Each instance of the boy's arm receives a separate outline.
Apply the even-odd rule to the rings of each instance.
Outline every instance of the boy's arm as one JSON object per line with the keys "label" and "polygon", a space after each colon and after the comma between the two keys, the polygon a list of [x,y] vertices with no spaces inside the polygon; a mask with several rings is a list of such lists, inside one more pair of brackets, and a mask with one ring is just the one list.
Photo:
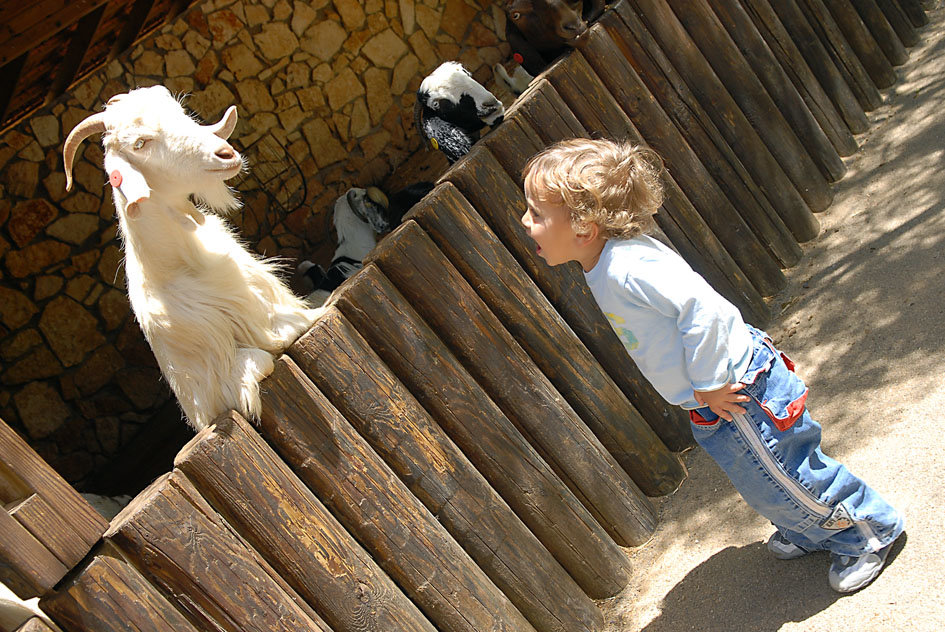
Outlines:
{"label": "boy's arm", "polygon": [[738,393],[745,385],[738,383],[732,383],[711,391],[695,391],[695,400],[702,405],[708,405],[713,412],[723,419],[732,421],[732,413],[746,413],[745,409],[737,403],[750,401],[750,396]]}

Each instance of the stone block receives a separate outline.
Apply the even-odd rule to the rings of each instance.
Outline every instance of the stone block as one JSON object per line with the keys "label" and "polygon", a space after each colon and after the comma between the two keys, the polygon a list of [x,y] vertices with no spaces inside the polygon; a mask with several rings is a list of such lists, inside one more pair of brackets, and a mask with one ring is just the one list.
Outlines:
{"label": "stone block", "polygon": [[300,44],[302,50],[316,56],[319,60],[327,61],[333,58],[349,35],[339,23],[332,21],[321,21],[314,25],[305,32]]}
{"label": "stone block", "polygon": [[39,180],[39,165],[37,162],[15,161],[3,168],[2,177],[2,181],[4,184],[8,195],[26,198],[32,198],[35,194]]}
{"label": "stone block", "polygon": [[107,332],[115,329],[125,322],[131,312],[130,304],[125,293],[115,289],[111,289],[104,293],[98,301],[98,306],[99,314],[105,322],[105,328]]}
{"label": "stone block", "polygon": [[275,103],[270,95],[269,88],[257,79],[248,79],[237,84],[236,88],[240,98],[242,106],[251,114],[263,111],[272,111],[275,106]]}
{"label": "stone block", "polygon": [[195,72],[195,66],[193,60],[188,52],[181,49],[168,52],[165,56],[165,65],[167,76],[172,77],[190,76]]}
{"label": "stone block", "polygon": [[50,147],[55,146],[63,141],[60,135],[59,119],[51,115],[39,115],[30,119],[30,126],[37,141],[43,147]]}
{"label": "stone block", "polygon": [[407,47],[403,40],[396,35],[392,30],[387,29],[367,41],[362,48],[362,52],[374,65],[386,68],[393,68],[396,63],[407,51]]}
{"label": "stone block", "polygon": [[15,205],[12,210],[7,226],[8,231],[15,244],[21,248],[34,239],[48,224],[56,218],[58,212],[50,203],[43,199],[34,199]]}
{"label": "stone block", "polygon": [[[408,83],[413,79],[418,76],[420,62],[418,58],[411,54],[409,54],[397,62],[393,72],[391,86],[391,93],[395,95],[402,94],[406,91]],[[410,92],[415,93],[415,91]]]}
{"label": "stone block", "polygon": [[2,380],[4,384],[18,384],[51,377],[59,375],[62,371],[62,365],[48,347],[42,346],[30,352],[24,357],[15,363],[3,373]]}
{"label": "stone block", "polygon": [[265,57],[273,61],[291,56],[299,47],[299,41],[297,37],[285,23],[267,23],[262,27],[262,31],[253,37],[254,42]]}
{"label": "stone block", "polygon": [[77,214],[70,214],[58,220],[45,230],[48,235],[69,243],[79,245],[83,243],[99,229],[99,219],[98,215],[75,213]]}
{"label": "stone block", "polygon": [[10,330],[14,330],[18,329],[27,323],[38,310],[31,300],[23,293],[12,288],[0,286],[0,322]]}
{"label": "stone block", "polygon": [[350,31],[354,31],[360,29],[364,23],[365,19],[365,13],[359,1],[360,0],[333,0],[334,6],[341,18],[346,29]]}
{"label": "stone block", "polygon": [[414,0],[398,0],[402,27],[405,35],[409,36],[413,33],[416,25],[416,17]]}
{"label": "stone block", "polygon": [[61,296],[54,299],[47,304],[40,318],[39,327],[62,364],[67,367],[81,363],[89,352],[101,346],[106,340],[98,330],[98,322],[83,306],[67,297]]}
{"label": "stone block", "polygon": [[0,344],[0,357],[7,363],[13,361],[33,349],[43,344],[43,340],[39,332],[35,329],[26,329],[10,336]]}
{"label": "stone block", "polygon": [[52,386],[45,382],[33,382],[23,387],[14,397],[14,402],[21,421],[31,438],[36,439],[44,438],[59,429],[70,416],[70,409],[62,400],[59,394]]}
{"label": "stone block", "polygon": [[342,107],[356,98],[364,94],[364,88],[353,71],[349,68],[345,68],[342,72],[328,82],[325,87],[325,93],[328,98],[329,105],[333,111],[339,111]]}
{"label": "stone block", "polygon": [[438,10],[423,4],[415,6],[416,21],[425,34],[430,39],[434,39],[440,28],[440,23],[442,14],[442,10]]}
{"label": "stone block", "polygon": [[[258,59],[250,48],[243,44],[239,43],[224,49],[220,54],[221,61],[233,74],[236,79],[241,81],[247,78],[256,77],[264,69],[264,64]],[[240,88],[237,84],[237,90]]]}
{"label": "stone block", "polygon": [[222,9],[206,16],[206,20],[208,27],[208,32],[212,39],[213,45],[219,47],[224,45],[230,41],[240,31],[244,29],[245,25],[234,12],[228,9]]}
{"label": "stone block", "polygon": [[22,249],[8,252],[4,260],[7,271],[15,278],[23,278],[37,274],[64,260],[69,256],[70,246],[57,241],[47,240],[39,243],[30,245]]}

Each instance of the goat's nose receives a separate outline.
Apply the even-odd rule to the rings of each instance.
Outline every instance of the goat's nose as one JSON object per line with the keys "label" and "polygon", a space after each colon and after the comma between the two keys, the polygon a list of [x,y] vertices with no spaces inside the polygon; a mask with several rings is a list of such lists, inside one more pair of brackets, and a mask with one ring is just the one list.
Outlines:
{"label": "goat's nose", "polygon": [[564,32],[572,36],[576,36],[581,34],[587,29],[586,23],[582,20],[573,20],[573,21],[566,23],[561,26]]}
{"label": "goat's nose", "polygon": [[215,156],[223,160],[231,160],[235,158],[236,154],[234,150],[229,146],[224,146],[219,149],[215,152]]}

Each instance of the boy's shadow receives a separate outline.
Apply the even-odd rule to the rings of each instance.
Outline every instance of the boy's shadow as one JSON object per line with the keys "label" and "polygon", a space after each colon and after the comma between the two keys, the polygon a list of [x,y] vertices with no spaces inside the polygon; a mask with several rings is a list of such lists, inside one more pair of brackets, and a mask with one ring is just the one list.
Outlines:
{"label": "boy's shadow", "polygon": [[[772,558],[762,541],[741,547],[729,547],[720,551],[695,568],[663,598],[661,614],[644,628],[642,632],[675,632],[682,630],[705,632],[777,632],[785,623],[803,621],[825,609],[843,596],[830,588],[827,577],[830,560],[829,553],[817,552],[797,560],[781,561]],[[892,562],[907,540],[904,534],[896,543],[887,560],[887,567]]]}

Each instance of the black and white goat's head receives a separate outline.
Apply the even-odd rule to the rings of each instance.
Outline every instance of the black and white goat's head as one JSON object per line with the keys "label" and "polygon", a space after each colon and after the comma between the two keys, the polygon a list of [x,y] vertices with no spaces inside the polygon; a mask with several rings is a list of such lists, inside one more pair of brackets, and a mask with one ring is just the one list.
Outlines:
{"label": "black and white goat's head", "polygon": [[414,115],[417,128],[434,147],[442,150],[452,162],[466,153],[474,140],[474,135],[485,126],[495,126],[501,122],[505,112],[504,106],[492,93],[473,78],[470,72],[458,62],[444,62],[425,78],[418,89]]}
{"label": "black and white goat's head", "polygon": [[72,185],[72,167],[76,151],[83,140],[97,133],[103,134],[104,167],[115,192],[116,209],[122,214],[135,218],[140,202],[156,197],[171,203],[191,196],[211,209],[224,212],[240,207],[239,203],[225,181],[237,175],[245,167],[242,158],[227,141],[236,125],[237,115],[235,105],[229,108],[217,124],[202,125],[186,112],[179,101],[162,85],[138,89],[112,97],[103,111],[86,118],[71,131],[64,145],[63,151],[68,191]]}

